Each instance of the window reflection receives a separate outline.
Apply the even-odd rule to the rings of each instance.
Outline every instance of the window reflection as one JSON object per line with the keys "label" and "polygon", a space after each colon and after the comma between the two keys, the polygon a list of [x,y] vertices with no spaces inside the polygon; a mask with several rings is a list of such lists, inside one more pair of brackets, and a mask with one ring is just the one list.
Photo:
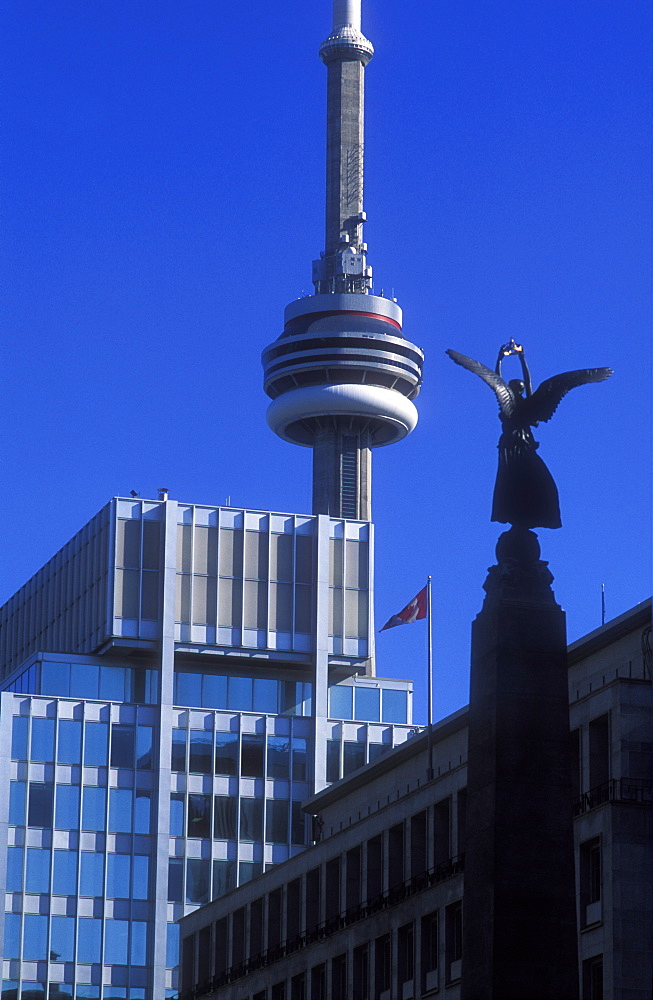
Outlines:
{"label": "window reflection", "polygon": [[84,765],[88,766],[107,766],[108,752],[108,724],[101,722],[86,722],[85,729]]}
{"label": "window reflection", "polygon": [[104,855],[95,852],[81,851],[80,880],[80,894],[84,896],[99,897],[103,895],[104,870]]}
{"label": "window reflection", "polygon": [[54,719],[42,718],[32,718],[31,745],[31,759],[37,761],[43,761],[52,762],[54,759]]}
{"label": "window reflection", "polygon": [[132,899],[149,899],[149,857],[142,855],[134,855],[133,860]]}
{"label": "window reflection", "polygon": [[262,841],[263,827],[263,802],[259,799],[242,797],[240,801],[240,839],[247,841]]}
{"label": "window reflection", "polygon": [[221,775],[236,775],[238,771],[239,737],[236,733],[230,733],[216,732],[215,737],[215,773]]}
{"label": "window reflection", "polygon": [[114,833],[132,833],[132,813],[133,793],[131,789],[119,788],[111,788],[109,791],[109,832]]}
{"label": "window reflection", "polygon": [[6,891],[22,891],[23,887],[23,847],[8,847],[7,852],[7,862]]}
{"label": "window reflection", "polygon": [[123,854],[114,854],[110,853],[107,857],[107,879],[106,896],[112,898],[129,898],[130,892],[131,859],[129,855]]}
{"label": "window reflection", "polygon": [[218,898],[230,891],[236,887],[236,861],[218,860],[213,862],[213,885],[212,898]]}
{"label": "window reflection", "polygon": [[128,961],[128,949],[129,921],[114,918],[105,922],[105,945],[104,960],[106,964],[117,964],[126,965]]}
{"label": "window reflection", "polygon": [[224,840],[236,839],[237,835],[237,815],[236,811],[237,801],[235,797],[229,796],[215,796],[214,801],[214,838]]}
{"label": "window reflection", "polygon": [[76,886],[77,880],[77,852],[68,850],[54,850],[53,877],[53,891],[55,894],[68,895],[75,895],[77,890]]}
{"label": "window reflection", "polygon": [[86,963],[99,963],[100,959],[101,943],[102,921],[100,918],[93,918],[83,917],[78,920],[78,961]]}
{"label": "window reflection", "polygon": [[172,902],[183,902],[183,860],[169,859],[168,876],[168,900]]}
{"label": "window reflection", "polygon": [[212,732],[203,730],[190,730],[190,749],[189,770],[194,773],[211,774],[213,769],[213,737]]}
{"label": "window reflection", "polygon": [[57,757],[58,763],[77,764],[81,763],[81,722],[76,720],[60,719],[58,725],[58,736]]}
{"label": "window reflection", "polygon": [[42,960],[43,956],[47,954],[47,931],[48,917],[43,915],[27,913],[24,917],[23,959],[29,961],[35,961]]}
{"label": "window reflection", "polygon": [[26,854],[26,877],[25,888],[27,892],[42,893],[48,893],[50,880],[50,866],[51,852],[44,848],[28,848]]}
{"label": "window reflection", "polygon": [[137,834],[149,834],[151,830],[152,793],[148,790],[140,789],[136,789],[135,796],[134,819],[134,832]]}
{"label": "window reflection", "polygon": [[390,723],[407,723],[407,692],[401,690],[383,689],[383,702],[382,721]]}
{"label": "window reflection", "polygon": [[269,736],[267,743],[267,777],[288,780],[290,775],[290,749],[289,738],[285,737]]}
{"label": "window reflection", "polygon": [[211,834],[210,828],[211,796],[199,794],[189,794],[188,799],[188,815],[187,836],[192,837],[209,838]]}
{"label": "window reflection", "polygon": [[272,843],[287,843],[289,830],[289,802],[282,800],[266,800],[266,841]]}
{"label": "window reflection", "polygon": [[343,775],[346,776],[355,770],[361,767],[365,764],[365,744],[352,741],[344,741],[343,770]]}
{"label": "window reflection", "polygon": [[186,886],[186,903],[205,903],[209,901],[209,891],[210,861],[202,859],[187,859]]}
{"label": "window reflection", "polygon": [[242,738],[241,763],[241,775],[247,777],[263,777],[264,742],[262,736],[254,735],[244,734]]}
{"label": "window reflection", "polygon": [[53,915],[51,919],[50,957],[59,961],[68,962],[72,962],[74,957],[74,942],[75,918],[70,916]]}
{"label": "window reflection", "polygon": [[117,724],[113,724],[111,735],[111,767],[132,768],[134,764],[135,734],[133,726]]}
{"label": "window reflection", "polygon": [[21,716],[14,716],[12,722],[12,759],[27,760],[27,740],[28,718]]}
{"label": "window reflection", "polygon": [[184,836],[184,793],[172,793],[170,797],[170,818],[169,835],[175,837]]}
{"label": "window reflection", "polygon": [[171,767],[173,771],[186,771],[186,729],[175,729],[172,732]]}
{"label": "window reflection", "polygon": [[83,790],[82,801],[82,827],[85,830],[96,831],[103,831],[105,827],[106,801],[106,789],[99,787],[85,787]]}
{"label": "window reflection", "polygon": [[306,739],[298,737],[293,737],[292,742],[292,774],[293,780],[300,781],[304,781],[308,779],[308,745]]}
{"label": "window reflection", "polygon": [[55,825],[57,829],[70,830],[77,829],[79,818],[79,802],[80,790],[78,786],[68,785],[56,785],[55,814]]}

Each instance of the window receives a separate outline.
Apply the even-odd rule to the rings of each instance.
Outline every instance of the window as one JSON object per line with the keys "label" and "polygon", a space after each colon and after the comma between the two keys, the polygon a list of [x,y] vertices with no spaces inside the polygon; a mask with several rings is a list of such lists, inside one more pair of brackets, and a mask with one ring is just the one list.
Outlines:
{"label": "window", "polygon": [[[180,671],[175,673],[175,704],[199,707],[202,703],[201,689],[202,683],[202,675],[199,673]],[[182,617],[188,619],[188,613]],[[178,576],[178,580],[182,579]]]}
{"label": "window", "polygon": [[365,744],[361,742],[350,741],[344,740],[343,768],[343,775],[345,776],[365,765]]}
{"label": "window", "polygon": [[79,816],[80,790],[78,786],[70,785],[57,785],[55,791],[55,828],[63,830],[75,830],[78,828]]}
{"label": "window", "polygon": [[127,965],[128,959],[128,949],[129,921],[114,918],[105,922],[105,945],[104,960],[105,964],[112,964]]}
{"label": "window", "polygon": [[597,837],[580,844],[580,911],[581,926],[585,927],[598,922],[602,919],[601,901],[602,893],[602,870],[601,839]]}
{"label": "window", "polygon": [[109,832],[114,833],[132,833],[132,817],[133,793],[132,789],[124,788],[109,788]]}
{"label": "window", "polygon": [[50,882],[50,864],[51,854],[50,850],[43,848],[28,848],[26,854],[26,864],[25,891],[33,893],[48,893]]}
{"label": "window", "polygon": [[391,961],[391,937],[389,933],[376,939],[375,944],[375,994],[376,1000],[380,1000],[380,994],[391,989],[392,970]]}
{"label": "window", "polygon": [[166,964],[169,968],[173,968],[179,964],[179,928],[178,924],[168,923],[167,926],[166,951]]}
{"label": "window", "polygon": [[608,783],[610,776],[609,716],[607,713],[589,723],[589,754],[590,788],[594,789]]}
{"label": "window", "polygon": [[230,796],[214,796],[214,838],[222,840],[235,840],[237,836],[237,798]]}
{"label": "window", "polygon": [[582,996],[583,1000],[603,1000],[604,995],[603,984],[603,956],[599,955],[582,962]]}
{"label": "window", "polygon": [[228,678],[228,692],[227,705],[230,710],[241,711],[252,711],[252,678],[232,676]]}
{"label": "window", "polygon": [[7,864],[6,887],[7,892],[17,891],[21,892],[23,889],[23,847],[7,847]]}
{"label": "window", "polygon": [[54,759],[54,729],[55,723],[54,719],[44,718],[32,718],[31,741],[31,760],[38,761],[52,762]]}
{"label": "window", "polygon": [[184,793],[172,793],[170,797],[170,819],[169,832],[170,836],[179,837],[184,836]]}
{"label": "window", "polygon": [[347,979],[347,953],[332,958],[331,976],[332,982],[331,994],[332,1000],[349,1000],[348,996]]}
{"label": "window", "polygon": [[10,787],[9,810],[9,823],[15,825],[23,825],[25,820],[26,787],[25,782],[17,781],[10,781]]}
{"label": "window", "polygon": [[81,858],[80,883],[80,892],[81,896],[99,897],[103,895],[104,873],[104,856],[100,853],[81,851]]}
{"label": "window", "polygon": [[52,826],[53,816],[53,798],[54,788],[52,784],[30,782],[29,787],[28,816],[28,826],[39,828],[46,828]]}
{"label": "window", "polygon": [[135,794],[134,823],[134,832],[138,834],[149,834],[151,821],[151,791],[142,789],[136,789]]}
{"label": "window", "polygon": [[380,721],[380,690],[376,688],[358,687],[354,689],[355,697],[355,704],[354,717],[359,720],[376,721]]}
{"label": "window", "polygon": [[123,768],[133,768],[134,764],[135,734],[134,727],[126,725],[113,724],[111,738],[111,758],[110,762],[112,767]]}
{"label": "window", "polygon": [[289,804],[287,800],[279,799],[266,801],[266,841],[270,843],[279,843],[283,844],[288,843],[289,837]]}
{"label": "window", "polygon": [[199,794],[189,794],[188,799],[188,809],[187,836],[195,838],[210,838],[211,834],[210,826],[211,818],[211,796]]}
{"label": "window", "polygon": [[292,978],[291,983],[291,989],[290,1000],[306,1000],[306,977],[305,973],[300,973]]}
{"label": "window", "polygon": [[170,859],[168,873],[168,900],[174,902],[183,902],[183,860],[174,859]]}
{"label": "window", "polygon": [[253,684],[253,711],[265,714],[276,714],[278,711],[278,684],[276,680],[265,678],[255,678]]}
{"label": "window", "polygon": [[288,780],[290,775],[290,746],[288,737],[268,736],[267,745],[267,777],[283,780]]}
{"label": "window", "polygon": [[81,732],[82,726],[81,722],[76,720],[60,719],[58,725],[58,736],[57,759],[59,763],[73,764],[77,764],[81,763]]}
{"label": "window", "polygon": [[124,854],[108,854],[107,859],[107,880],[106,895],[110,898],[129,898],[130,894],[131,856]]}
{"label": "window", "polygon": [[448,797],[436,803],[434,807],[434,862],[436,866],[445,863],[451,858],[450,829],[451,799]]}
{"label": "window", "polygon": [[132,892],[131,895],[133,899],[142,899],[144,900],[149,898],[149,857],[142,855],[134,855],[133,860]]}
{"label": "window", "polygon": [[334,782],[340,779],[340,740],[326,740],[326,780],[329,782]]}
{"label": "window", "polygon": [[108,724],[100,722],[85,722],[85,729],[84,764],[87,766],[107,766],[108,748]]}
{"label": "window", "polygon": [[324,963],[311,969],[311,1000],[326,1000],[326,967]]}
{"label": "window", "polygon": [[436,910],[421,919],[421,972],[422,988],[424,992],[437,988],[438,984],[437,974],[438,962],[438,915]]}
{"label": "window", "polygon": [[5,960],[12,958],[17,960],[20,956],[20,928],[21,916],[17,913],[5,913],[4,945],[3,954]]}
{"label": "window", "polygon": [[27,760],[27,743],[28,719],[23,716],[14,716],[12,722],[12,759]]}
{"label": "window", "polygon": [[77,852],[66,850],[54,850],[53,875],[53,891],[56,894],[67,895],[75,895],[77,891]]}
{"label": "window", "polygon": [[392,827],[389,831],[388,854],[388,876],[389,888],[402,884],[404,880],[404,827],[403,822]]}
{"label": "window", "polygon": [[213,887],[212,898],[215,899],[224,895],[236,887],[236,861],[218,860],[213,862]]}
{"label": "window", "polygon": [[[148,926],[146,922],[133,920],[130,923],[131,934],[130,951],[130,961],[132,965],[139,966],[145,966],[147,962],[148,936]],[[130,990],[130,1000],[134,1000],[135,995],[133,987]]]}
{"label": "window", "polygon": [[48,920],[47,916],[34,914],[25,914],[24,921],[23,959],[29,961],[34,961],[43,960],[47,953],[47,940]]}
{"label": "window", "polygon": [[236,733],[215,732],[215,773],[221,775],[234,776],[238,774],[239,738]]}
{"label": "window", "polygon": [[411,922],[399,928],[397,937],[398,949],[398,981],[400,986],[414,979],[414,927]]}
{"label": "window", "polygon": [[428,868],[427,821],[427,812],[425,810],[412,816],[410,822],[411,836],[410,859],[410,876],[414,877],[426,872]]}
{"label": "window", "polygon": [[240,804],[240,840],[261,841],[263,832],[262,828],[263,822],[263,817],[262,800],[258,799],[241,797]]}
{"label": "window", "polygon": [[205,903],[209,901],[210,878],[210,861],[203,859],[187,859],[186,886],[186,903]]}
{"label": "window", "polygon": [[204,674],[202,686],[202,703],[203,707],[218,709],[224,709],[227,705],[227,679],[225,676],[210,674]]}
{"label": "window", "polygon": [[173,728],[172,733],[171,762],[171,768],[173,771],[182,772],[186,770],[186,730]]}
{"label": "window", "polygon": [[98,831],[104,831],[105,827],[106,801],[106,789],[99,787],[84,787],[82,794],[82,827],[85,830]]}
{"label": "window", "polygon": [[74,917],[66,916],[53,915],[51,921],[50,959],[58,961],[72,962],[74,957],[74,939],[75,921]]}
{"label": "window", "polygon": [[294,845],[306,845],[306,815],[303,811],[301,805],[301,801],[292,800],[291,805],[291,843]]}
{"label": "window", "polygon": [[241,763],[241,775],[244,777],[264,777],[263,761],[264,757],[264,742],[262,736],[252,735],[243,735],[242,740]]}
{"label": "window", "polygon": [[388,723],[401,723],[406,724],[408,720],[408,695],[407,691],[388,689],[384,689],[382,693],[382,721]]}
{"label": "window", "polygon": [[304,781],[308,779],[308,747],[307,740],[299,737],[292,737],[292,779],[296,781]]}
{"label": "window", "polygon": [[351,686],[339,685],[334,685],[329,688],[329,718],[336,719],[351,720],[353,717],[353,689]]}
{"label": "window", "polygon": [[381,834],[367,841],[367,900],[371,901],[383,891],[383,839]]}
{"label": "window", "polygon": [[353,956],[353,1000],[369,1000],[369,954],[367,945],[363,945],[354,949]]}
{"label": "window", "polygon": [[212,732],[204,730],[190,730],[190,748],[189,771],[196,773],[207,774],[211,774],[213,770],[213,736]]}
{"label": "window", "polygon": [[445,946],[447,981],[449,983],[459,979],[461,974],[462,944],[462,901],[458,901],[445,908]]}

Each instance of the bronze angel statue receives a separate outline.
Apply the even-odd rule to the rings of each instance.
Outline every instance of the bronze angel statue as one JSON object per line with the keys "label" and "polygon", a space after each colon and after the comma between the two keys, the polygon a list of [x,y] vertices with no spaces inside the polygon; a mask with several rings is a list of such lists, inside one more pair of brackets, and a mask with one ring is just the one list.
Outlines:
{"label": "bronze angel statue", "polygon": [[[498,446],[499,462],[493,500],[491,520],[529,529],[536,527],[560,528],[561,522],[557,487],[548,468],[536,452],[539,445],[530,429],[551,418],[561,400],[571,389],[586,383],[603,381],[614,373],[609,367],[564,372],[545,380],[534,393],[523,347],[512,340],[500,348],[495,371],[472,359],[452,350],[445,351],[453,361],[479,376],[495,391],[499,404],[502,431]],[[514,379],[506,383],[501,374],[501,362],[508,356],[519,356],[523,379]]]}

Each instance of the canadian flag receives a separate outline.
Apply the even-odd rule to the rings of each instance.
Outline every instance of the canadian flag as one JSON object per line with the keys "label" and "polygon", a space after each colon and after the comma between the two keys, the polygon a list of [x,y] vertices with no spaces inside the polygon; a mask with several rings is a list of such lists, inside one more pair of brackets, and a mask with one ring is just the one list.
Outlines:
{"label": "canadian flag", "polygon": [[427,586],[425,586],[404,609],[390,618],[380,631],[400,625],[414,622],[427,617]]}

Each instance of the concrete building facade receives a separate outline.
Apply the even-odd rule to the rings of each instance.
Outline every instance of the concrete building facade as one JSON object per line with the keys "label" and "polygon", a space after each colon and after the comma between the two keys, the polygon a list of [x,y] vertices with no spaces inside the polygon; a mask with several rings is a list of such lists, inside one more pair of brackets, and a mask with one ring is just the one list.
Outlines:
{"label": "concrete building facade", "polygon": [[[314,796],[303,807],[313,816],[315,843],[309,850],[182,921],[183,999],[204,996],[213,1000],[398,1000],[439,995],[458,998],[465,973],[462,930],[467,802],[467,709],[463,709],[434,726],[434,778],[427,781],[427,736],[422,732],[388,755]],[[647,1000],[651,988],[651,899],[651,604],[649,600],[569,646],[570,756],[574,792],[568,808],[574,817],[580,994],[584,1000]]]}

